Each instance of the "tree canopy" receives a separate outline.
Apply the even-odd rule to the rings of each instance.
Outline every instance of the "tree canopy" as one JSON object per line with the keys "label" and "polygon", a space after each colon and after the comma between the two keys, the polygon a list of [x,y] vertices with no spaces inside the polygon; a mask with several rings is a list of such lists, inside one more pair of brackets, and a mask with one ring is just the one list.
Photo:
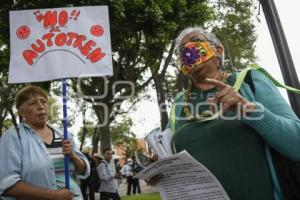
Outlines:
{"label": "tree canopy", "polygon": [[[146,94],[151,84],[156,91],[161,120],[161,128],[164,129],[168,120],[167,108],[168,102],[172,100],[167,94],[178,88],[184,89],[184,80],[178,72],[174,73],[178,67],[176,57],[174,53],[174,40],[181,30],[190,26],[201,26],[215,32],[225,45],[227,69],[242,68],[255,60],[254,43],[256,39],[253,18],[255,8],[252,0],[230,0],[226,1],[190,0],[118,0],[114,1],[108,0],[83,0],[45,1],[25,0],[11,1],[2,2],[0,13],[0,71],[1,87],[0,94],[1,98],[0,109],[0,130],[3,130],[3,122],[7,119],[14,121],[13,103],[15,91],[23,85],[7,85],[9,58],[9,10],[15,10],[77,6],[107,5],[109,9],[114,75],[105,79],[97,77],[81,79],[79,83],[77,79],[70,80],[70,85],[78,98],[83,98],[78,102],[78,107],[82,107],[84,102],[90,104],[89,108],[94,113],[92,118],[82,122],[95,125],[93,129],[84,130],[92,138],[93,151],[96,152],[100,141],[102,149],[111,146],[112,141],[116,143],[117,133],[130,133],[126,128],[133,126],[126,120],[118,126],[116,119],[120,115],[125,115],[129,112],[124,107],[124,101],[131,109],[136,102],[140,101],[142,96]],[[38,83],[48,91],[58,90],[53,86],[53,82]],[[106,86],[109,91],[104,98],[82,97],[81,95],[93,96],[102,94]],[[82,136],[83,131],[78,135]],[[78,109],[82,112],[86,111]]]}

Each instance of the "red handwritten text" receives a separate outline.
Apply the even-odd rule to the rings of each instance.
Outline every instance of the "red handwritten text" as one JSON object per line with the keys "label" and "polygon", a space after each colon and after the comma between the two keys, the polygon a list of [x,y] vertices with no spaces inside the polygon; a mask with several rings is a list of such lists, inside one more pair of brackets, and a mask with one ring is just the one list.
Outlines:
{"label": "red handwritten text", "polygon": [[57,11],[53,10],[48,10],[44,13],[39,12],[41,11],[35,11],[34,14],[36,16],[36,20],[41,23],[42,23],[44,28],[46,29],[50,29],[50,32],[60,32],[60,27],[65,27],[70,19],[77,20],[80,14],[80,11],[74,10],[69,14],[66,10]]}
{"label": "red handwritten text", "polygon": [[[87,37],[85,35],[81,35],[74,32],[63,33],[63,32],[56,34],[51,32],[43,35],[41,39],[36,39],[35,43],[31,44],[31,48],[27,49],[23,51],[23,57],[29,65],[33,65],[34,61],[39,57],[39,54],[41,54],[45,51],[47,47],[51,47],[53,46],[60,47],[67,46],[72,47],[79,50],[81,55],[86,57],[86,59],[90,60],[91,63],[95,63],[102,59],[105,55],[102,51],[100,47],[96,47],[96,42],[92,40],[87,40]],[[49,23],[54,23],[50,21]]]}

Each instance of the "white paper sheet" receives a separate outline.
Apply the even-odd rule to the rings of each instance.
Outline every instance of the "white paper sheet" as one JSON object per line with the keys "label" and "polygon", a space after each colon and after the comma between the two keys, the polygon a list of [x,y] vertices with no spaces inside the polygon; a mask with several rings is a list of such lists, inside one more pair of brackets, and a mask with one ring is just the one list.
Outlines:
{"label": "white paper sheet", "polygon": [[197,161],[185,151],[179,153],[157,161],[145,168],[134,177],[142,179],[148,180],[153,176],[161,174],[162,178],[158,184],[158,188],[162,199],[165,200],[228,200],[229,198],[224,189],[215,176],[203,165]]}

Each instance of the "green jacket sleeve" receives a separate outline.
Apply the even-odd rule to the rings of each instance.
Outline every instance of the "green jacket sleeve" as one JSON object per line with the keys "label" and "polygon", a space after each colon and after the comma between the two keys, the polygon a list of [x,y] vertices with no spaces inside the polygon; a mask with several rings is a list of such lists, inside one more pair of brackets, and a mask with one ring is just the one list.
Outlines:
{"label": "green jacket sleeve", "polygon": [[252,71],[252,76],[255,88],[255,92],[254,96],[255,98],[254,102],[257,106],[257,110],[249,115],[249,117],[243,119],[245,122],[247,124],[253,128],[260,134],[267,144],[275,149],[285,156],[295,161],[300,161],[300,121],[286,101],[282,97],[277,89],[271,81],[265,77],[262,73],[256,71]]}

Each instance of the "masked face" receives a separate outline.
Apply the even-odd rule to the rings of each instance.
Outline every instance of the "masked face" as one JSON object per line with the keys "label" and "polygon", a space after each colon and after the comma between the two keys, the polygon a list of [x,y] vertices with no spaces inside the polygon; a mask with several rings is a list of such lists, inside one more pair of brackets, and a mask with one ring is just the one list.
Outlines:
{"label": "masked face", "polygon": [[196,66],[201,64],[209,60],[216,55],[215,54],[215,53],[209,42],[189,42],[184,45],[180,52],[180,57],[181,71],[186,75],[190,73]]}

